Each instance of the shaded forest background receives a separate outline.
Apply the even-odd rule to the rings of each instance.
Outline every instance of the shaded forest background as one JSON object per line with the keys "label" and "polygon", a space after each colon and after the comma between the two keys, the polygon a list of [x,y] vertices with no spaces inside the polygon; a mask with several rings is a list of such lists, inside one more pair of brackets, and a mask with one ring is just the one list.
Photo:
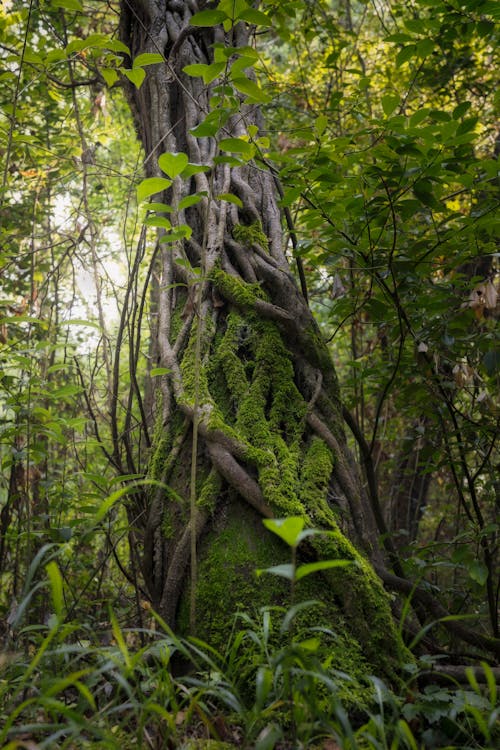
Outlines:
{"label": "shaded forest background", "polygon": [[[142,151],[124,91],[131,86],[139,93],[153,65],[163,65],[162,50],[134,57],[119,35],[119,3],[72,0],[12,2],[0,8],[0,116],[2,171],[0,215],[0,639],[0,747],[198,747],[202,739],[231,747],[494,747],[498,672],[500,571],[498,562],[500,371],[498,280],[498,4],[489,0],[334,2],[299,0],[260,3],[258,12],[247,2],[219,3],[218,11],[249,28],[248,50],[240,55],[239,99],[262,110],[266,124],[226,149],[232,166],[247,165],[276,177],[289,261],[332,355],[340,383],[346,431],[377,520],[381,548],[388,549],[396,576],[388,581],[395,617],[410,652],[398,686],[367,679],[366,693],[354,696],[322,656],[316,632],[298,640],[274,610],[242,614],[225,654],[172,633],[152,609],[129,502],[152,483],[150,465],[154,384],[169,374],[152,359],[151,336],[159,245],[189,240],[191,227],[178,226],[167,210],[148,201],[167,185],[147,183],[158,157]],[[217,63],[187,74],[215,86],[225,67]],[[174,653],[195,664],[195,673],[174,677],[169,665]],[[177,177],[176,155],[165,163],[164,175]],[[230,192],[217,199],[238,208],[242,199]],[[309,626],[325,627],[315,609]]]}

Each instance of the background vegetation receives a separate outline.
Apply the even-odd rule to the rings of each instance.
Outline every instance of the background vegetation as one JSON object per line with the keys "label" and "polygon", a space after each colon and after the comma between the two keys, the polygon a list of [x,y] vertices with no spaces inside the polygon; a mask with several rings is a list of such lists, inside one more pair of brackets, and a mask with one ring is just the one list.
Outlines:
{"label": "background vegetation", "polygon": [[[256,68],[267,131],[255,148],[256,164],[279,175],[289,254],[336,362],[345,406],[344,414],[382,532],[381,540],[408,582],[393,603],[410,652],[400,685],[385,686],[376,675],[366,675],[366,695],[350,692],[348,678],[325,660],[319,645],[330,637],[319,607],[297,601],[292,588],[301,568],[288,568],[291,607],[236,617],[233,636],[223,654],[194,639],[181,640],[152,612],[141,578],[125,503],[144,479],[148,459],[144,396],[161,372],[148,365],[149,291],[157,238],[135,193],[143,175],[143,159],[123,93],[124,79],[140,87],[150,63],[130,60],[117,34],[118,4],[73,0],[10,1],[0,8],[1,95],[0,294],[0,747],[300,747],[345,748],[496,747],[500,570],[498,566],[500,345],[498,331],[498,4],[490,0],[345,1],[301,0],[262,2],[255,23]],[[290,564],[299,536],[285,536],[283,564]],[[302,608],[308,612],[308,633],[292,624]],[[419,604],[432,610],[432,620],[419,618]],[[177,667],[188,659],[195,666],[187,676]]]}

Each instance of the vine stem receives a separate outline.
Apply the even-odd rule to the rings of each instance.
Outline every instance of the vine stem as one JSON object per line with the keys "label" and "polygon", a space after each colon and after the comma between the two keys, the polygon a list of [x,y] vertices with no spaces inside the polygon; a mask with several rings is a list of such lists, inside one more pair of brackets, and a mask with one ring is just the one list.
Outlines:
{"label": "vine stem", "polygon": [[[190,524],[191,528],[190,537],[190,624],[191,633],[194,634],[196,625],[196,594],[197,572],[196,517],[196,491],[198,436],[199,432],[199,416],[201,353],[202,321],[201,310],[203,282],[199,282],[196,308],[197,312],[197,326],[195,346],[194,400],[193,419],[193,430],[190,479]],[[204,266],[204,260],[202,256],[202,275]]]}

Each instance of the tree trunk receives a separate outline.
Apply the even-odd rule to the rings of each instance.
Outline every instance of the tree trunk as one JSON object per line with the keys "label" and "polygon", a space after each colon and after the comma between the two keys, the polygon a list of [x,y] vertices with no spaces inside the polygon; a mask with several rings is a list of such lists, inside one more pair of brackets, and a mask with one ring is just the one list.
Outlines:
{"label": "tree trunk", "polygon": [[[262,517],[304,516],[310,526],[329,530],[330,535],[316,536],[304,553],[310,557],[349,558],[354,564],[306,579],[296,594],[326,600],[326,616],[337,635],[334,666],[349,672],[377,671],[390,676],[402,653],[383,587],[363,555],[378,555],[374,520],[365,500],[344,436],[338,386],[333,364],[306,302],[296,284],[285,255],[274,178],[261,164],[219,160],[218,138],[244,137],[255,124],[261,137],[263,124],[257,105],[246,102],[228,118],[217,137],[196,137],[190,132],[207,116],[218,80],[208,86],[183,72],[185,65],[212,63],[214,42],[238,48],[249,44],[250,28],[242,21],[226,34],[221,27],[196,28],[189,25],[190,16],[204,7],[202,2],[171,0],[122,0],[121,35],[134,57],[144,52],[162,52],[167,62],[146,67],[146,77],[140,89],[130,87],[129,97],[144,150],[147,176],[161,176],[157,163],[161,153],[186,153],[191,164],[207,165],[211,169],[188,178],[177,176],[163,198],[174,207],[187,195],[203,193],[199,203],[168,214],[173,225],[190,225],[192,236],[172,242],[160,236],[152,304],[152,366],[169,369],[155,380],[153,441],[148,476],[164,483],[148,497],[145,510],[138,518],[144,577],[154,606],[170,625],[182,632],[188,630],[189,593],[196,578],[195,595],[191,599],[191,628],[217,646],[226,642],[234,611],[287,602],[288,592],[271,576],[255,579],[255,569],[287,561],[287,550],[262,527]],[[237,202],[219,200],[218,195],[232,193]]]}

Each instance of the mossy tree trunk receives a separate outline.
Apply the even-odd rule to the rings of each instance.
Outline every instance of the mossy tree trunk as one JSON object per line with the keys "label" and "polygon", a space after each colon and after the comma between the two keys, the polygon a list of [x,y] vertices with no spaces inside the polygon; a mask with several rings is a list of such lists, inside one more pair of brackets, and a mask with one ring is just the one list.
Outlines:
{"label": "mossy tree trunk", "polygon": [[[190,163],[210,166],[210,172],[175,179],[164,200],[174,206],[190,193],[204,193],[202,200],[171,215],[171,221],[191,226],[192,237],[172,243],[159,240],[153,310],[152,351],[153,367],[165,367],[170,372],[153,380],[158,384],[153,399],[154,436],[148,475],[166,486],[152,492],[138,521],[145,579],[154,607],[173,627],[185,629],[192,541],[197,539],[197,633],[223,643],[235,609],[286,600],[286,593],[272,581],[267,588],[254,578],[254,568],[287,561],[287,552],[263,528],[262,517],[305,516],[309,525],[329,529],[334,535],[317,539],[308,554],[353,559],[357,564],[324,576],[318,588],[327,596],[330,624],[338,634],[344,653],[364,654],[369,665],[387,673],[401,651],[384,590],[365,557],[377,556],[377,537],[371,509],[366,502],[344,436],[338,387],[333,363],[308,306],[292,275],[283,244],[282,223],[272,174],[254,161],[240,166],[217,162],[217,138],[198,138],[190,133],[210,111],[211,86],[182,72],[185,65],[212,63],[214,42],[236,47],[249,44],[249,27],[240,22],[226,36],[222,28],[193,28],[188,24],[192,14],[202,9],[202,2],[172,0],[122,0],[121,35],[134,57],[144,52],[162,52],[167,63],[149,66],[142,86],[129,92],[138,132],[144,145],[147,176],[161,175],[156,162],[163,152],[188,154]],[[246,136],[250,126],[264,127],[258,106],[245,104],[224,124],[222,138]],[[197,434],[196,469],[196,511],[190,506],[193,433]],[[235,194],[243,206],[217,199],[216,195]]]}

